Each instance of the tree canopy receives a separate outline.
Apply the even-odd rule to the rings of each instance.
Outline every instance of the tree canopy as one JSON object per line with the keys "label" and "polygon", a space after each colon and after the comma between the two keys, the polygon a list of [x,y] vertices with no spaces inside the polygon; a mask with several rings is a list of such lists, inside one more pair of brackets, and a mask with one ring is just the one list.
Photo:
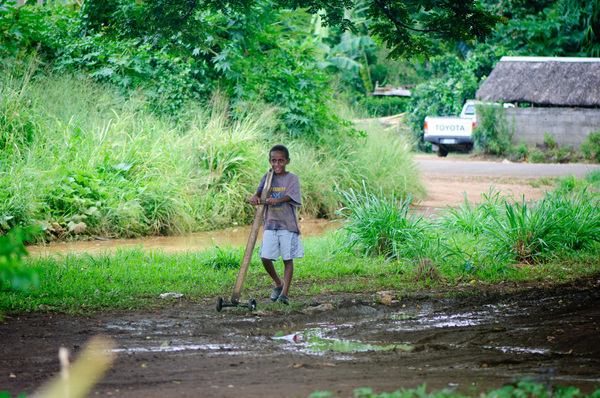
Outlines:
{"label": "tree canopy", "polygon": [[476,0],[461,0],[449,2],[444,0],[338,0],[334,1],[322,0],[226,0],[222,1],[210,0],[159,0],[142,2],[133,0],[87,0],[84,4],[83,15],[87,28],[94,31],[107,29],[118,35],[157,35],[168,37],[174,34],[187,34],[198,30],[200,21],[211,13],[220,13],[234,21],[242,15],[246,16],[266,7],[278,10],[289,9],[304,9],[311,14],[318,14],[325,26],[335,26],[345,30],[356,30],[356,23],[348,17],[348,12],[358,7],[364,8],[371,22],[370,28],[375,39],[390,48],[390,56],[394,58],[405,57],[426,56],[433,46],[433,40],[464,41],[482,40],[489,36],[501,18],[483,9]]}
{"label": "tree canopy", "polygon": [[[277,108],[280,123],[272,130],[318,140],[327,135],[336,136],[348,130],[332,110],[332,99],[342,96],[352,102],[367,102],[375,84],[413,85],[428,82],[430,89],[415,89],[412,101],[428,97],[413,109],[432,111],[425,103],[435,104],[441,113],[454,113],[466,96],[472,96],[480,82],[502,55],[599,56],[600,52],[600,2],[580,0],[456,0],[168,0],[87,0],[67,6],[62,0],[48,0],[43,7],[28,4],[16,8],[16,2],[0,4],[0,53],[5,59],[22,60],[34,51],[51,70],[60,73],[81,74],[117,88],[126,96],[133,92],[141,92],[153,112],[175,115],[191,101],[206,101],[217,91],[223,92],[229,101],[230,116],[240,118],[264,105]],[[411,117],[422,114],[414,110]]]}

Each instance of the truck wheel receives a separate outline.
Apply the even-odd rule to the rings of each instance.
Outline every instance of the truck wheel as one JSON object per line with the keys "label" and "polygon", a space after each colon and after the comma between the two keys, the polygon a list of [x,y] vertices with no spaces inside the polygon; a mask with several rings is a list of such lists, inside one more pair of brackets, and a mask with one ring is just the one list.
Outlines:
{"label": "truck wheel", "polygon": [[448,151],[446,149],[439,147],[437,151],[437,156],[440,157],[446,157],[448,153]]}

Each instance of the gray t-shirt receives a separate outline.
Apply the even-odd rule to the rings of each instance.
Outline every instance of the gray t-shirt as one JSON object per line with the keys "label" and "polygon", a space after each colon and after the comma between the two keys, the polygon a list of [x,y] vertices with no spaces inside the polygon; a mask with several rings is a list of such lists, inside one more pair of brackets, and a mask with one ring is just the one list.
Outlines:
{"label": "gray t-shirt", "polygon": [[[288,172],[285,176],[281,176],[273,175],[271,188],[266,197],[280,198],[288,195],[292,199],[291,201],[267,207],[265,214],[263,225],[263,230],[286,230],[300,234],[296,213],[296,208],[301,205],[301,195],[299,179],[297,175]],[[265,174],[260,181],[257,191],[262,191],[265,184],[267,174]]]}

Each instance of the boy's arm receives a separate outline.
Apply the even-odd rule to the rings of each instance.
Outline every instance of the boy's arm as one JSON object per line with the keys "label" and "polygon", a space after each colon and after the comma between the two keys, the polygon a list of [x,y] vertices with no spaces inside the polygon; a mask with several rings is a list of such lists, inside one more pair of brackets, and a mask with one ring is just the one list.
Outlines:
{"label": "boy's arm", "polygon": [[260,204],[260,197],[262,193],[262,191],[257,190],[256,192],[248,201],[249,204],[252,205],[256,206]]}
{"label": "boy's arm", "polygon": [[260,197],[265,184],[268,173],[266,173],[261,179],[259,183],[258,188],[254,195],[248,200],[248,203],[255,206],[260,205]]}
{"label": "boy's arm", "polygon": [[289,195],[286,195],[280,198],[276,198],[270,197],[266,199],[266,204],[269,205],[275,205],[281,203],[289,202],[293,200],[292,199]]}

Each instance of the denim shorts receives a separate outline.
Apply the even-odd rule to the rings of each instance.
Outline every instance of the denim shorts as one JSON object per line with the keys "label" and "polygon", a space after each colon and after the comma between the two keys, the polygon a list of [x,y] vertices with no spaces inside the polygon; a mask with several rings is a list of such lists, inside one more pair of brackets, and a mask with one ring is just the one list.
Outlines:
{"label": "denim shorts", "polygon": [[259,257],[272,260],[277,260],[280,256],[284,261],[297,258],[302,258],[305,254],[299,235],[296,233],[285,230],[264,230],[262,242],[259,252]]}

